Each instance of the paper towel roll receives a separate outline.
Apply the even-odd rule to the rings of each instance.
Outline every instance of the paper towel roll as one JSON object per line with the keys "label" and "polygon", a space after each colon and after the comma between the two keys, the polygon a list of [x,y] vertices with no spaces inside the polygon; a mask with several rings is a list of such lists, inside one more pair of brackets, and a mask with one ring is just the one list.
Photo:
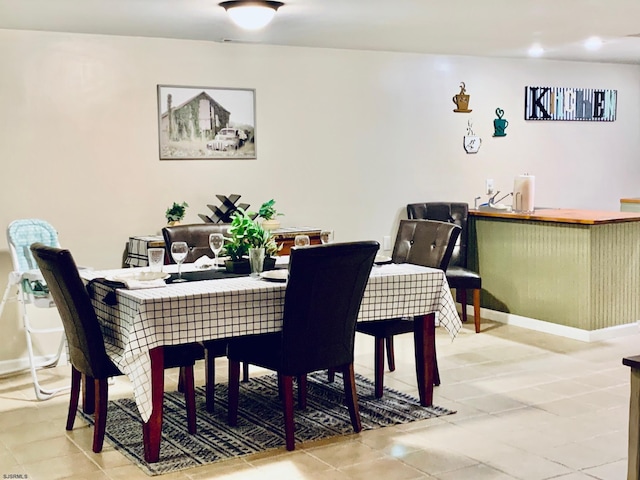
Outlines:
{"label": "paper towel roll", "polygon": [[525,174],[516,177],[514,181],[513,200],[513,209],[515,212],[526,213],[534,213],[534,195],[535,177],[531,175]]}

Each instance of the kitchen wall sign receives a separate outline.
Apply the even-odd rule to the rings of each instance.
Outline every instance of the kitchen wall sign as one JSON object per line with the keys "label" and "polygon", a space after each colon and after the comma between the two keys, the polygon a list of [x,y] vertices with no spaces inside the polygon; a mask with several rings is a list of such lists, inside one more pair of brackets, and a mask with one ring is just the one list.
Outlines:
{"label": "kitchen wall sign", "polygon": [[552,87],[541,87],[525,86],[525,120],[596,121],[608,122],[616,120],[617,100],[617,90]]}

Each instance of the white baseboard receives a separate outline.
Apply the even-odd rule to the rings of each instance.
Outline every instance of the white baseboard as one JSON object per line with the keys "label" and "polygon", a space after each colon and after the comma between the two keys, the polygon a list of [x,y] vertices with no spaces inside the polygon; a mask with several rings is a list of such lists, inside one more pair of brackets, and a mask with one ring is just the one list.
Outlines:
{"label": "white baseboard", "polygon": [[[586,342],[594,342],[640,333],[640,323],[637,322],[590,331],[573,327],[565,326],[522,316],[483,308],[481,308],[481,318],[495,321],[506,324],[520,327]],[[468,305],[467,313],[473,319],[473,307]]]}
{"label": "white baseboard", "polygon": [[[28,372],[29,368],[29,361],[27,357],[22,358],[0,361],[0,376],[4,376],[20,372]],[[38,357],[35,360],[39,363],[45,363],[52,360],[55,355]],[[66,353],[63,349],[58,365],[65,365],[68,363]]]}

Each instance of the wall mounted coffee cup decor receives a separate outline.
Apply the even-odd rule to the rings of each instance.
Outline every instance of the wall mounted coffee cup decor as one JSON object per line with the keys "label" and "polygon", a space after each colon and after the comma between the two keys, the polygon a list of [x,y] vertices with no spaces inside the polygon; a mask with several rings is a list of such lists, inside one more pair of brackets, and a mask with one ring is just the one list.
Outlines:
{"label": "wall mounted coffee cup decor", "polygon": [[472,129],[472,122],[470,119],[468,122],[467,134],[463,138],[463,147],[467,154],[473,154],[477,153],[481,145],[482,141],[480,137],[475,135]]}
{"label": "wall mounted coffee cup decor", "polygon": [[493,120],[494,126],[494,132],[493,137],[503,137],[507,135],[505,131],[509,124],[507,120],[503,118],[505,112],[501,108],[497,108],[495,112],[498,118]]}
{"label": "wall mounted coffee cup decor", "polygon": [[468,109],[469,102],[470,98],[470,95],[466,93],[466,87],[464,82],[461,82],[460,87],[460,91],[458,94],[454,95],[452,99],[454,104],[456,105],[456,109],[452,110],[455,112],[464,113],[469,113],[473,110]]}

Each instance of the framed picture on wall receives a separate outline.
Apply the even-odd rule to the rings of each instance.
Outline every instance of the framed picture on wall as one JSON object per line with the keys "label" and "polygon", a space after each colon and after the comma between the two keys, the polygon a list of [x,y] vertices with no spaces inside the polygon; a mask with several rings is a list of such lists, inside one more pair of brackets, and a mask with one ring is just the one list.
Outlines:
{"label": "framed picture on wall", "polygon": [[226,88],[158,85],[157,89],[158,103],[159,149],[160,160],[256,159],[255,106],[255,90]]}

